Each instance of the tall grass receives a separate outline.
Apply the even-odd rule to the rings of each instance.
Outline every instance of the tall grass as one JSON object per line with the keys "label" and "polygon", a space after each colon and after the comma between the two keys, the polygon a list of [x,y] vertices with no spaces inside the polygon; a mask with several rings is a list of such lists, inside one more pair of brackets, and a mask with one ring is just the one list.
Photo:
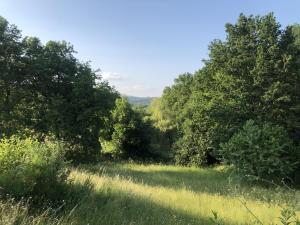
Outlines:
{"label": "tall grass", "polygon": [[[72,170],[69,178],[78,189],[78,195],[85,195],[75,207],[66,207],[62,213],[49,216],[44,218],[42,214],[37,215],[38,220],[45,222],[35,224],[50,224],[56,221],[58,224],[91,225],[134,225],[156,225],[163,224],[170,225],[215,224],[211,219],[213,211],[217,212],[220,223],[225,225],[248,224],[253,224],[257,222],[249,210],[264,224],[280,224],[281,207],[300,196],[298,191],[292,194],[284,189],[273,187],[253,186],[240,183],[231,173],[230,168],[221,167],[204,169],[180,167],[176,166],[109,163],[104,163],[97,165],[82,166]],[[16,214],[4,210],[8,216]]]}
{"label": "tall grass", "polygon": [[33,214],[30,211],[29,203],[21,200],[19,201],[18,202],[12,199],[10,199],[5,201],[0,201],[0,225],[57,225],[61,224],[65,222],[63,218],[58,218],[53,210],[49,208],[44,210],[38,214],[31,215]]}
{"label": "tall grass", "polygon": [[122,164],[105,164],[107,165],[90,166],[75,170],[71,173],[71,177],[78,182],[84,182],[87,178],[94,186],[94,196],[99,200],[91,200],[88,205],[83,204],[81,212],[85,212],[84,207],[93,205],[94,210],[90,211],[87,217],[92,219],[95,224],[211,224],[209,218],[212,214],[212,210],[218,212],[218,216],[223,224],[254,224],[255,220],[248,209],[250,209],[264,224],[279,223],[279,218],[281,211],[281,206],[290,202],[293,196],[289,192],[276,188],[267,188],[257,186],[253,187],[249,185],[242,185],[234,178],[230,180],[230,169],[222,167],[208,169],[188,168],[174,166],[152,165]]}

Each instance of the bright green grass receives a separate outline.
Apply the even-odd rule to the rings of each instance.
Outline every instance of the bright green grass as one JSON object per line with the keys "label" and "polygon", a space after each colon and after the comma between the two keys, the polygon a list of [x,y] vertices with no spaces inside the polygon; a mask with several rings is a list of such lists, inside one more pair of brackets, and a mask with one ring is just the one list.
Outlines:
{"label": "bright green grass", "polygon": [[296,197],[278,188],[265,188],[257,186],[241,185],[231,174],[229,169],[222,167],[203,169],[161,165],[152,165],[103,163],[95,166],[86,166],[72,170],[70,177],[78,185],[82,185],[88,180],[93,188],[91,194],[83,199],[71,212],[67,210],[66,215],[60,218],[60,224],[88,225],[117,225],[121,224],[152,225],[166,224],[170,225],[183,224],[213,224],[209,219],[212,215],[212,211],[216,211],[223,224],[255,224],[254,218],[247,208],[253,213],[265,224],[277,223],[281,208],[279,204],[283,205],[287,201],[292,201]]}
{"label": "bright green grass", "polygon": [[211,224],[208,218],[212,216],[212,211],[216,211],[224,224],[254,224],[254,218],[249,212],[243,204],[245,204],[260,220],[266,224],[270,224],[277,221],[280,214],[280,208],[277,204],[284,204],[285,200],[289,198],[289,194],[281,190],[273,188],[252,187],[245,185],[239,185],[234,179],[230,179],[230,170],[220,167],[208,169],[188,168],[175,166],[153,165],[123,164],[101,164],[103,165],[91,166],[72,171],[71,177],[78,182],[83,182],[88,178],[94,187],[94,194],[83,203],[79,208],[78,220],[86,219],[82,223],[99,224],[136,224],[140,225],[145,224]]}

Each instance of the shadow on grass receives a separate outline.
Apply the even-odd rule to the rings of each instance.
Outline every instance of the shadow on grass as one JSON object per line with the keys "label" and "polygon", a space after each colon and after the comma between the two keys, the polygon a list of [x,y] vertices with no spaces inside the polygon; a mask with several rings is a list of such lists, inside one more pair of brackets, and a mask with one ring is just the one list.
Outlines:
{"label": "shadow on grass", "polygon": [[136,183],[141,183],[146,184],[152,186],[157,186],[175,189],[175,190],[185,188],[195,192],[204,192],[214,194],[228,194],[229,190],[228,189],[230,185],[228,181],[228,178],[230,174],[230,171],[219,171],[215,169],[197,170],[190,170],[186,168],[181,171],[176,170],[176,171],[165,169],[154,171],[145,171],[139,170],[129,167],[123,167],[122,164],[116,164],[106,163],[99,166],[84,166],[79,169],[95,174],[100,175],[104,175],[112,177],[116,176],[120,176],[124,179],[129,179]]}
{"label": "shadow on grass", "polygon": [[[85,224],[96,225],[134,225],[132,224],[141,225],[186,225],[188,224],[217,225],[210,220],[212,214],[204,217],[192,215],[188,212],[161,205],[143,197],[135,195],[131,193],[120,190],[115,190],[107,188],[104,188],[99,190],[90,190],[90,193],[85,197],[82,200],[72,214],[71,222],[75,225],[81,225]],[[234,225],[234,223],[226,223],[222,222],[223,225]]]}
{"label": "shadow on grass", "polygon": [[126,180],[130,179],[134,182],[156,187],[164,187],[176,190],[182,189],[184,188],[197,193],[204,193],[221,195],[226,196],[238,196],[250,199],[263,201],[268,203],[276,201],[280,204],[284,203],[291,198],[290,192],[277,189],[273,187],[268,188],[256,185],[250,185],[246,183],[243,183],[234,176],[231,176],[231,170],[227,169],[223,170],[218,170],[213,168],[199,169],[182,168],[174,170],[164,166],[158,169],[154,170],[149,169],[149,170],[140,169],[139,166],[117,163],[102,163],[101,165],[89,166],[84,166],[79,169],[95,174],[113,177],[118,176]]}

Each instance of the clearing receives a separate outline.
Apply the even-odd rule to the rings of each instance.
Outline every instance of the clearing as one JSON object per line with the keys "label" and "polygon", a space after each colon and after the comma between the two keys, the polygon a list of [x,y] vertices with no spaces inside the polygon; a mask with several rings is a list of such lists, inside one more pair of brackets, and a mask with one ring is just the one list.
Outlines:
{"label": "clearing", "polygon": [[[278,221],[281,209],[278,204],[295,199],[295,194],[291,196],[290,192],[277,188],[267,188],[242,184],[232,175],[230,169],[223,167],[207,168],[203,169],[182,167],[169,165],[149,165],[122,163],[106,163],[97,165],[81,167],[73,170],[70,176],[78,186],[88,181],[93,188],[92,193],[81,202],[71,215],[78,224],[95,224],[116,225],[125,224],[150,225],[167,224],[171,225],[182,224],[213,224],[210,219],[213,215],[212,211],[216,211],[223,224],[255,224],[255,219],[251,212],[265,224],[270,224]],[[298,191],[296,197],[300,196]]]}

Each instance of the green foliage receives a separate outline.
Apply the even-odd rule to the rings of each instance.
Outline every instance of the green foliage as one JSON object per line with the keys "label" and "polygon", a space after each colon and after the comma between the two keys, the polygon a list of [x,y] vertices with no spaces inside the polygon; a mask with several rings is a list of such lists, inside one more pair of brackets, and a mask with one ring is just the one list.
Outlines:
{"label": "green foliage", "polygon": [[60,143],[47,140],[43,143],[41,143],[36,140],[29,138],[25,139],[21,139],[14,136],[8,139],[5,138],[0,141],[0,192],[19,198],[24,197],[32,197],[36,200],[35,198],[46,200],[58,200],[59,198],[63,198],[62,193],[64,190],[65,181],[68,174],[65,167],[64,156],[64,152],[61,144]]}
{"label": "green foliage", "polygon": [[220,156],[220,144],[228,141],[230,137],[240,129],[247,120],[264,121],[281,126],[287,131],[289,136],[295,144],[299,143],[300,137],[300,95],[298,91],[300,87],[299,34],[297,26],[281,29],[274,16],[270,14],[261,17],[247,16],[241,14],[236,24],[226,24],[226,41],[214,40],[209,47],[209,59],[204,61],[204,67],[192,75],[188,74],[180,75],[173,86],[165,89],[161,100],[164,110],[162,110],[165,118],[171,121],[176,128],[176,132],[174,136],[177,162],[186,165],[192,164],[203,165],[214,163]]}
{"label": "green foliage", "polygon": [[296,213],[294,209],[287,208],[283,208],[281,212],[281,214],[280,218],[279,218],[282,225],[298,225],[300,224],[300,220],[297,217]]}
{"label": "green foliage", "polygon": [[16,128],[20,126],[17,121],[10,119],[16,116],[13,112],[13,108],[19,108],[17,102],[21,101],[20,95],[24,94],[22,89],[11,89],[14,85],[15,80],[21,80],[25,74],[19,73],[20,68],[22,67],[22,63],[21,58],[22,50],[21,35],[19,30],[14,26],[9,24],[4,18],[0,17],[0,54],[3,59],[6,59],[0,61],[0,88],[1,92],[0,101],[0,136],[4,133],[11,134],[13,128]]}
{"label": "green foliage", "polygon": [[277,125],[273,125],[270,123],[264,123],[261,125],[255,124],[253,120],[248,120],[241,130],[233,135],[227,143],[221,145],[221,151],[224,161],[234,165],[234,168],[240,173],[247,176],[245,178],[254,179],[275,179],[292,178],[293,173],[299,164],[300,160],[298,152],[299,150],[294,147],[292,142],[284,128]]}
{"label": "green foliage", "polygon": [[99,131],[104,125],[104,118],[108,116],[113,106],[118,93],[105,82],[101,80],[101,76],[97,76],[97,71],[92,70],[89,64],[80,62],[74,57],[75,51],[72,45],[64,41],[50,41],[43,45],[38,38],[30,37],[22,38],[21,32],[13,25],[10,25],[4,18],[0,17],[0,88],[3,93],[0,97],[0,136],[10,136],[22,132],[27,129],[32,130],[40,134],[41,138],[49,133],[53,134],[59,139],[68,143],[67,158],[77,161],[89,161],[95,158],[100,149],[100,145],[98,141]]}
{"label": "green foliage", "polygon": [[126,159],[133,158],[138,158],[140,159],[150,157],[151,153],[150,140],[152,126],[150,122],[151,121],[143,120],[143,113],[133,109],[125,98],[120,98],[116,100],[115,108],[111,114],[111,119],[109,122],[111,127],[110,134],[106,134],[106,140],[110,140],[110,144],[105,144],[111,146],[112,155],[116,158]]}
{"label": "green foliage", "polygon": [[172,124],[172,123],[169,118],[168,118],[165,116],[166,110],[164,107],[164,105],[162,103],[162,99],[160,98],[156,98],[152,100],[147,108],[147,110],[150,114],[150,119],[154,122],[154,126],[163,132],[167,132],[173,129]]}
{"label": "green foliage", "polygon": [[195,135],[191,133],[190,134],[186,134],[181,138],[178,139],[178,140],[173,146],[176,152],[175,159],[176,163],[187,166],[203,166],[208,164],[208,157],[209,152],[201,150],[206,148],[206,146],[203,146],[204,144],[202,139],[199,140],[195,139]]}
{"label": "green foliage", "polygon": [[300,49],[300,24],[296,24],[291,27],[293,35],[295,38],[295,45],[297,49]]}
{"label": "green foliage", "polygon": [[164,120],[170,121],[168,122],[168,126],[173,126],[180,131],[182,122],[185,120],[186,116],[188,116],[188,112],[187,103],[191,93],[193,92],[191,90],[194,78],[191,73],[180,74],[175,80],[175,84],[171,88],[167,87],[165,89],[161,101],[161,105]]}
{"label": "green foliage", "polygon": [[160,154],[161,158],[168,159],[170,159],[171,155],[171,151],[173,139],[176,130],[170,119],[165,116],[166,109],[165,109],[161,98],[156,98],[152,100],[150,104],[147,108],[147,114],[149,114],[145,117],[153,124],[153,127],[151,137],[151,144],[158,154]]}
{"label": "green foliage", "polygon": [[50,209],[44,210],[43,212],[33,215],[32,214],[30,209],[30,205],[25,201],[17,201],[13,199],[8,199],[10,200],[2,201],[0,199],[0,225],[57,225],[62,224],[63,221],[58,219],[56,215],[55,216],[55,211]]}

